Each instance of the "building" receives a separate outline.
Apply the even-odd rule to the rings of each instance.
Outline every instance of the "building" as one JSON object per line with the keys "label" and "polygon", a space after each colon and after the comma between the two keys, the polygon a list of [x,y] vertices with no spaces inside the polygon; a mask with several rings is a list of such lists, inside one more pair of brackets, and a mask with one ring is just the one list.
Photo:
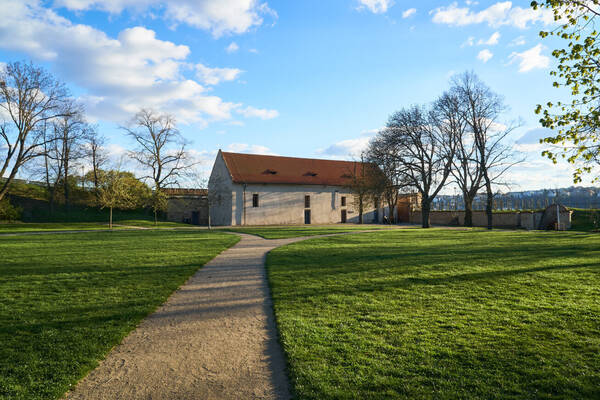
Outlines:
{"label": "building", "polygon": [[[209,203],[211,224],[224,226],[235,225],[321,224],[342,223],[359,223],[358,201],[350,187],[354,181],[353,177],[360,177],[367,168],[374,168],[371,164],[356,162],[230,153],[219,151],[217,155],[209,181]],[[383,218],[382,208],[374,206],[377,199],[365,202],[363,209],[363,223],[372,223],[381,222]]]}
{"label": "building", "polygon": [[167,207],[166,216],[168,221],[188,223],[195,225],[208,225],[208,191],[205,189],[192,189],[172,188],[162,189],[167,198]]}

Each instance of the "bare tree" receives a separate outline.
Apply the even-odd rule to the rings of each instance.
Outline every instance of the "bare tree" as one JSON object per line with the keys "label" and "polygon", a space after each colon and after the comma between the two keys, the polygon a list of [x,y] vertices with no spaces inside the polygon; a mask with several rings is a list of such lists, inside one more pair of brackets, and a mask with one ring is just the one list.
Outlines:
{"label": "bare tree", "polygon": [[105,150],[106,139],[98,133],[97,127],[88,125],[85,137],[85,148],[86,152],[85,154],[92,168],[91,173],[91,178],[96,196],[98,196],[99,179],[100,179],[99,173],[108,160]]}
{"label": "bare tree", "polygon": [[84,118],[83,108],[74,101],[70,101],[66,105],[63,115],[53,120],[54,138],[55,138],[54,145],[56,149],[55,153],[59,163],[62,167],[62,180],[65,205],[68,208],[70,204],[70,197],[69,176],[74,163],[85,156],[83,144],[85,138],[88,132],[88,125]]}
{"label": "bare tree", "polygon": [[378,176],[377,166],[371,163],[365,162],[365,155],[361,154],[361,160],[353,162],[352,169],[348,171],[347,175],[350,179],[350,180],[347,186],[352,192],[354,199],[354,204],[357,206],[359,215],[359,224],[363,224],[363,217],[365,208],[372,203],[376,208],[378,205],[376,199],[378,198],[380,187],[377,183],[378,181]]}
{"label": "bare tree", "polygon": [[[487,86],[472,72],[467,72],[454,78],[450,92],[459,99],[461,113],[471,133],[474,146],[476,165],[486,192],[486,204],[487,228],[492,230],[493,220],[493,202],[494,198],[493,185],[504,185],[508,183],[503,180],[506,172],[513,166],[523,161],[522,159],[515,159],[515,153],[510,146],[505,144],[506,137],[518,126],[514,124],[507,127],[499,123],[500,117],[507,109],[502,98]],[[471,188],[477,186],[473,184]]]}
{"label": "bare tree", "polygon": [[138,162],[149,173],[140,179],[152,181],[156,195],[156,207],[152,207],[155,211],[155,224],[157,220],[157,214],[160,209],[159,205],[164,203],[160,192],[164,188],[178,184],[178,179],[196,163],[190,161],[188,153],[185,149],[186,144],[176,127],[175,119],[172,115],[159,113],[149,109],[143,109],[134,116],[127,127],[122,127],[132,139],[136,140],[137,148],[129,152],[129,156]]}
{"label": "bare tree", "polygon": [[68,100],[68,92],[64,85],[43,69],[32,64],[14,62],[8,64],[0,70],[0,137],[4,141],[3,153],[0,157],[0,177],[8,175],[0,186],[0,200],[5,196],[19,169],[29,161],[44,154],[44,149],[48,139],[44,123],[65,115],[65,105]]}
{"label": "bare tree", "polygon": [[396,160],[400,179],[416,189],[421,196],[422,228],[430,227],[429,218],[432,202],[446,183],[451,171],[454,152],[455,142],[440,125],[443,121],[430,109],[420,106],[414,106],[407,109],[403,109],[391,115],[385,128],[377,134],[377,138],[389,148],[390,153]]}
{"label": "bare tree", "polygon": [[374,183],[378,188],[376,191],[382,194],[388,207],[388,213],[390,218],[390,222],[395,222],[394,211],[397,205],[400,194],[402,190],[410,186],[406,180],[406,176],[400,172],[400,163],[394,153],[394,148],[380,136],[376,136],[370,141],[364,157],[370,162],[378,166],[380,173],[375,176]]}
{"label": "bare tree", "polygon": [[435,102],[436,113],[443,121],[442,125],[445,130],[448,137],[453,138],[455,142],[455,155],[452,160],[453,166],[451,173],[462,194],[465,207],[465,211],[464,226],[473,226],[473,203],[478,193],[482,186],[483,171],[480,167],[476,142],[473,133],[468,128],[465,114],[462,108],[461,99],[454,93],[446,92]]}

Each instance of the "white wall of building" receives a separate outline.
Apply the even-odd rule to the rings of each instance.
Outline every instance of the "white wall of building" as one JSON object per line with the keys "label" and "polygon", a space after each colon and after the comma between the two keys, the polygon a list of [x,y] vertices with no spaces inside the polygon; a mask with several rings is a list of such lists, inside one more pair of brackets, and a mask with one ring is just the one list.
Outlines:
{"label": "white wall of building", "polygon": [[[321,224],[342,223],[342,210],[346,211],[347,223],[359,223],[359,214],[354,196],[349,189],[343,187],[318,185],[253,184],[241,184],[233,183],[222,157],[218,156],[209,181],[209,189],[211,224],[216,225],[262,225],[305,224],[305,211],[310,209],[310,224]],[[376,208],[371,204],[366,204],[363,216],[363,223],[376,223],[382,221],[384,212],[383,208]],[[253,206],[253,195],[258,195],[258,207]],[[310,207],[305,208],[305,196],[310,196]],[[346,206],[342,206],[342,197],[346,197]]]}

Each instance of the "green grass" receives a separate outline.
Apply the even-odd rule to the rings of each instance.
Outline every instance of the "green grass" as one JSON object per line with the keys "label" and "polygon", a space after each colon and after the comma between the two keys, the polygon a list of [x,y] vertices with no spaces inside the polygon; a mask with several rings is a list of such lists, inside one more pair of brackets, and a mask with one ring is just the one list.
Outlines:
{"label": "green grass", "polygon": [[228,231],[244,233],[256,235],[268,239],[278,239],[298,237],[331,234],[367,230],[393,229],[393,226],[377,225],[363,224],[365,225],[338,224],[340,225],[313,225],[309,226],[303,225],[293,226],[259,226],[253,227],[227,228]]}
{"label": "green grass", "polygon": [[[5,233],[37,232],[54,231],[85,230],[109,230],[108,223],[92,222],[87,222],[37,223],[25,223],[17,222],[15,223],[0,223],[0,234]],[[125,220],[114,222],[114,230],[123,229],[128,227],[159,228],[193,228],[194,226],[187,224],[179,223],[175,222],[161,221],[155,226],[154,221],[142,220]]]}
{"label": "green grass", "polygon": [[206,262],[238,240],[234,235],[216,232],[151,230],[131,232],[120,231],[36,236],[0,237],[0,399],[57,399],[89,371],[146,316],[167,299],[169,295]]}
{"label": "green grass", "polygon": [[274,250],[267,256],[268,271],[281,340],[288,358],[292,383],[298,399],[600,399],[600,235],[568,232],[469,231],[431,230],[401,230],[315,239],[297,243]]}
{"label": "green grass", "polygon": [[197,228],[197,226],[192,225],[178,222],[162,221],[158,221],[158,224],[155,225],[155,222],[152,220],[124,220],[113,223],[122,226],[128,226],[148,228]]}

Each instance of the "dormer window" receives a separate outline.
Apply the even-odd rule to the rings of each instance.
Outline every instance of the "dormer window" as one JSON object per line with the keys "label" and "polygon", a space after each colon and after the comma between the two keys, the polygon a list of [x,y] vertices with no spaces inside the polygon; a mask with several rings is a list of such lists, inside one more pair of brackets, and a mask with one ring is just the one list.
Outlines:
{"label": "dormer window", "polygon": [[277,171],[269,169],[266,169],[267,170],[263,171],[263,174],[269,175],[267,174],[273,175],[277,174]]}
{"label": "dormer window", "polygon": [[310,176],[314,177],[317,176],[317,173],[310,171],[307,172],[303,175],[306,176]]}

